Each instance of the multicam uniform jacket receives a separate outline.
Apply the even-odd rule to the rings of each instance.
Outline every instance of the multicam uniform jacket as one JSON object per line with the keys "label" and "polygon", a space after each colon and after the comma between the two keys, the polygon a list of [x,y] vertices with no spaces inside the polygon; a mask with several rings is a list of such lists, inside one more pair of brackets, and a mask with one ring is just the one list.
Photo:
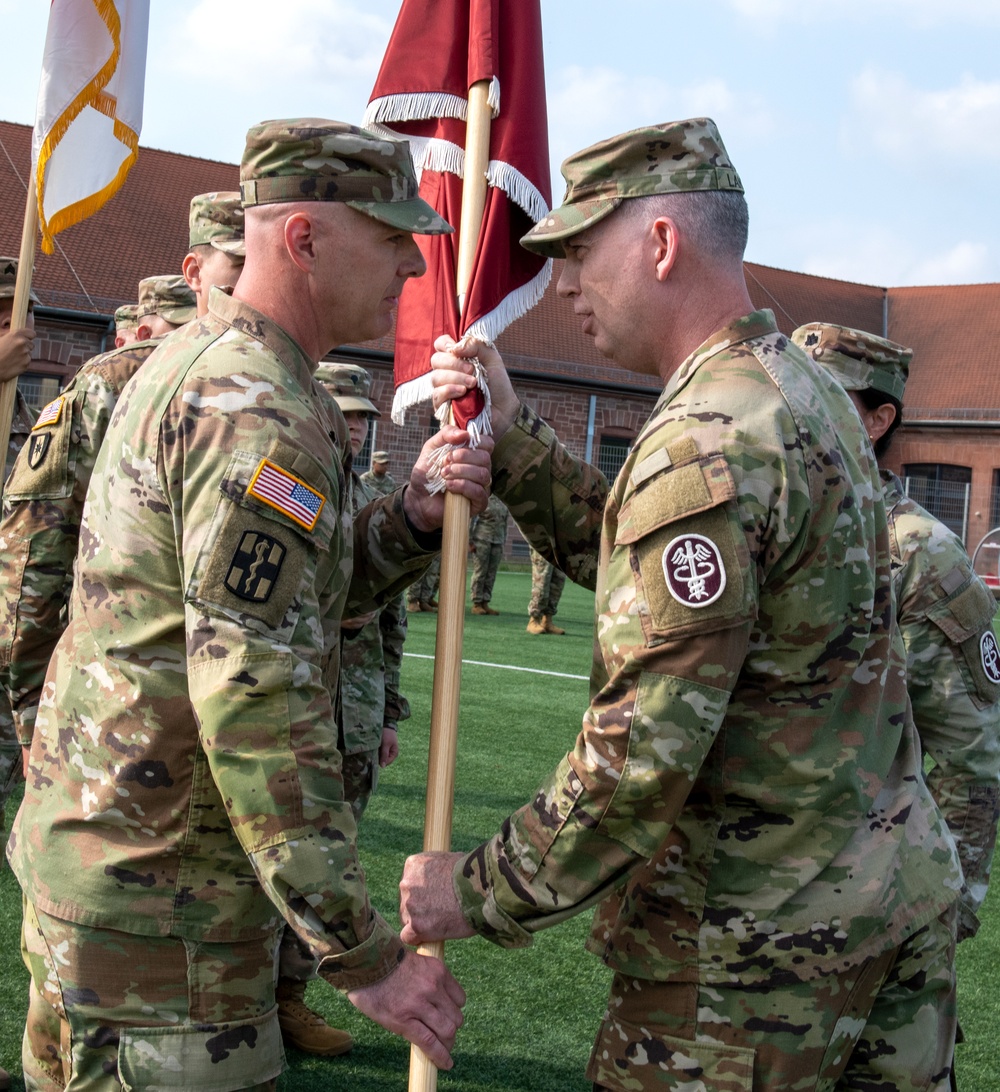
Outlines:
{"label": "multicam uniform jacket", "polygon": [[[375,617],[358,629],[351,629],[345,620],[343,632],[341,674],[340,678],[342,754],[351,754],[378,751],[384,726],[396,727],[399,721],[410,716],[408,701],[399,693],[400,671],[404,644],[407,631],[407,616],[403,596],[397,596],[378,611]],[[353,504],[356,513],[382,493],[355,474],[353,481]]]}
{"label": "multicam uniform jacket", "polygon": [[360,475],[360,480],[366,487],[370,487],[377,493],[383,495],[387,495],[400,487],[392,476],[388,472],[380,477],[370,470]]}
{"label": "multicam uniform jacket", "polygon": [[38,706],[25,799],[8,853],[29,901],[55,918],[137,934],[225,942],[269,936],[284,917],[322,961],[319,972],[342,989],[377,980],[393,968],[403,952],[398,938],[371,908],[356,853],[356,827],[342,794],[333,703],[326,679],[336,674],[343,609],[362,614],[410,582],[428,557],[405,523],[401,492],[374,503],[353,521],[342,461],[348,439],[344,417],[312,377],[314,365],[279,327],[246,305],[215,291],[209,315],[164,344],[122,394],[96,465],[81,532],[69,625],[56,648]]}
{"label": "multicam uniform jacket", "polygon": [[908,689],[921,746],[935,763],[928,775],[929,786],[958,845],[966,885],[960,905],[959,937],[973,934],[979,925],[976,915],[986,895],[997,832],[1000,773],[1000,653],[991,623],[998,607],[991,591],[974,572],[960,540],[943,524],[904,493],[900,480],[891,472],[883,471],[899,626],[906,649]]}
{"label": "multicam uniform jacket", "polygon": [[19,743],[30,747],[40,693],[51,654],[65,625],[84,503],[97,456],[122,389],[161,342],[152,340],[133,344],[92,358],[83,366],[66,389],[43,409],[5,489],[0,540],[0,683],[11,701]]}
{"label": "multicam uniform jacket", "polygon": [[613,487],[601,519],[592,469],[571,460],[547,426],[527,408],[496,447],[494,484],[531,540],[577,582],[586,582],[596,533],[600,534],[591,701],[575,748],[497,836],[460,860],[453,875],[465,916],[480,932],[505,945],[527,944],[532,932],[607,896],[596,915],[589,946],[617,971],[638,978],[726,984],[793,982],[830,974],[894,945],[955,901],[962,881],[954,847],[920,775],[919,745],[907,709],[902,644],[893,625],[888,538],[877,469],[845,393],[777,332],[771,313],[757,311],[710,338],[672,376]]}

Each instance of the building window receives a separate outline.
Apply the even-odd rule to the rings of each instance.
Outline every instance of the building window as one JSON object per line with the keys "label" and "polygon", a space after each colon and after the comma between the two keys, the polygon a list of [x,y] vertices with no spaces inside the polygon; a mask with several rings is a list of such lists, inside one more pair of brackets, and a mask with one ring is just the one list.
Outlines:
{"label": "building window", "polygon": [[18,388],[31,408],[35,410],[39,410],[57,397],[60,391],[60,385],[58,377],[36,374],[28,372],[19,377],[17,383]]}
{"label": "building window", "polygon": [[614,481],[625,462],[629,454],[631,443],[629,439],[611,436],[602,436],[600,441],[597,464],[598,468],[610,482]]}
{"label": "building window", "polygon": [[964,542],[966,537],[970,490],[972,473],[970,468],[946,464],[908,464],[903,468],[905,492],[953,531]]}
{"label": "building window", "polygon": [[369,470],[371,466],[371,455],[376,448],[375,439],[377,431],[377,418],[369,416],[369,427],[366,439],[356,459],[353,460],[353,465],[359,474]]}
{"label": "building window", "polygon": [[993,476],[991,498],[990,530],[1000,526],[1000,470],[994,469]]}

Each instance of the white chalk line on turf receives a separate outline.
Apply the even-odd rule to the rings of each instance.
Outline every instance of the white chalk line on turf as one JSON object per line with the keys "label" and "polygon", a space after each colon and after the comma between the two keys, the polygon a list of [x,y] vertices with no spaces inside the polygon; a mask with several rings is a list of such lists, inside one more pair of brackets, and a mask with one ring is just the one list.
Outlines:
{"label": "white chalk line on turf", "polygon": [[[568,679],[588,681],[590,676],[571,674],[511,665],[469,660],[463,659],[462,663],[477,666],[496,668],[528,673],[532,673]],[[434,655],[412,653],[404,651],[403,656],[428,660],[434,660]]]}

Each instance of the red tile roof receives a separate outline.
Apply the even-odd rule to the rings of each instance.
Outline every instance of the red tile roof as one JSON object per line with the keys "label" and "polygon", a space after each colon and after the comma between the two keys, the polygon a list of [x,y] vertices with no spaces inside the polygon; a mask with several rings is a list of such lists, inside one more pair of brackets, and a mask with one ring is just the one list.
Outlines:
{"label": "red tile roof", "polygon": [[[915,288],[883,288],[746,263],[747,281],[754,305],[774,310],[780,329],[788,333],[802,323],[823,320],[881,333],[887,317],[888,336],[916,350],[907,395],[907,418],[1000,418],[1000,284]],[[133,301],[137,282],[144,276],[177,270],[187,249],[187,210],[192,194],[238,186],[237,166],[143,147],[125,188],[101,212],[57,237],[57,254],[37,256],[34,287],[44,305],[110,313],[121,303]],[[498,344],[513,370],[656,391],[659,381],[623,370],[601,357],[579,327],[568,306],[555,295],[558,265],[542,303],[503,333]],[[26,179],[30,164],[31,127],[0,121],[0,254],[16,255],[19,251]],[[392,354],[393,333],[362,347]]]}

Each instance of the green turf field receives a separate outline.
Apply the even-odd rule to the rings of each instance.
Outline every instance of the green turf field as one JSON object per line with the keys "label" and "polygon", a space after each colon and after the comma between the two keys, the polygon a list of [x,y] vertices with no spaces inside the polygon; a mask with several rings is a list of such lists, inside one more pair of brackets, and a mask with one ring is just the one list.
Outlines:
{"label": "green turf field", "polygon": [[[592,595],[568,583],[558,618],[568,635],[532,637],[524,633],[530,578],[525,573],[500,573],[492,604],[503,612],[498,618],[467,615],[464,667],[453,847],[468,850],[494,831],[502,818],[528,799],[539,778],[573,742],[585,704],[592,647]],[[439,1088],[460,1092],[587,1092],[583,1071],[609,978],[601,964],[582,950],[588,915],[539,935],[531,949],[506,953],[479,939],[449,944],[446,959],[468,993],[466,1020],[455,1047],[456,1069],[439,1077]],[[397,884],[405,856],[421,847],[435,615],[412,614],[402,681],[414,715],[400,730],[401,757],[383,776],[360,829],[361,854],[376,906],[397,925]],[[356,1045],[350,1056],[324,1061],[290,1051],[289,1068],[278,1085],[283,1092],[334,1092],[351,1089],[405,1090],[409,1047],[360,1016],[327,985],[317,982],[310,986],[309,1003],[355,1035]],[[995,891],[987,901],[982,932],[959,951],[960,1013],[968,1042],[958,1050],[960,1092],[995,1092],[1000,1064],[1000,1043],[995,1036],[1000,1007],[988,984],[1000,963],[1000,917]],[[21,1089],[19,1057],[28,979],[19,958],[20,893],[8,869],[0,877],[0,1062],[15,1075],[13,1089]]]}

